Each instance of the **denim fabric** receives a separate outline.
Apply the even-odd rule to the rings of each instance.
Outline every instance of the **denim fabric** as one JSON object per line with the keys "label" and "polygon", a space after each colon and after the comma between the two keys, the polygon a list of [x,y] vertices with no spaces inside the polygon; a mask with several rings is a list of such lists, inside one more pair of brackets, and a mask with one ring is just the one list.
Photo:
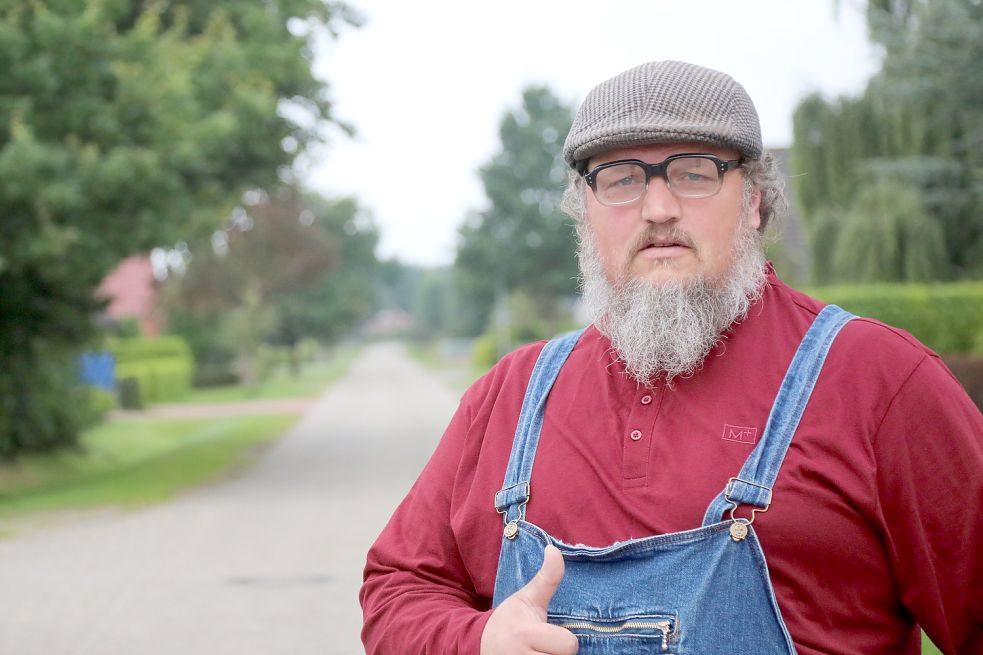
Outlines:
{"label": "denim fabric", "polygon": [[[548,393],[558,373],[580,335],[579,331],[551,341],[544,349],[530,378],[502,491],[496,494],[496,507],[504,516],[505,528],[493,602],[495,607],[529,581],[542,565],[544,547],[551,543],[563,552],[567,573],[548,607],[548,621],[569,628],[579,638],[581,655],[616,655],[652,653],[703,655],[722,652],[752,652],[758,655],[794,655],[795,650],[774,597],[763,552],[752,526],[745,519],[736,519],[747,527],[747,536],[739,541],[732,538],[731,527],[736,521],[715,519],[696,529],[622,542],[601,548],[564,544],[525,519],[525,506],[529,499],[531,473]],[[821,312],[803,340],[783,382],[763,436],[738,475],[740,482],[730,483],[708,509],[707,517],[719,516],[732,505],[725,500],[725,492],[738,502],[750,502],[764,508],[786,451],[836,332],[853,316],[832,305]]]}

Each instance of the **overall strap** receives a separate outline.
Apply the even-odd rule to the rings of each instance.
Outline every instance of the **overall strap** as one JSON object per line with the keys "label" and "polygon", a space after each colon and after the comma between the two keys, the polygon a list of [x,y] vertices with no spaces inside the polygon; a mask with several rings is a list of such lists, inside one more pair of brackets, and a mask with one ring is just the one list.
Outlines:
{"label": "overall strap", "polygon": [[582,329],[550,340],[543,349],[532,371],[523,402],[502,489],[495,496],[495,505],[498,512],[504,514],[506,523],[524,518],[524,508],[529,499],[530,491],[529,484],[543,420],[546,400],[560,370],[584,330]]}
{"label": "overall strap", "polygon": [[709,525],[720,521],[725,511],[741,504],[767,509],[771,501],[772,489],[788,448],[810,397],[829,350],[840,329],[855,316],[834,305],[828,305],[820,312],[802,340],[790,365],[774,402],[761,440],[745,462],[739,474],[728,482],[725,488],[710,504],[703,519],[703,525]]}

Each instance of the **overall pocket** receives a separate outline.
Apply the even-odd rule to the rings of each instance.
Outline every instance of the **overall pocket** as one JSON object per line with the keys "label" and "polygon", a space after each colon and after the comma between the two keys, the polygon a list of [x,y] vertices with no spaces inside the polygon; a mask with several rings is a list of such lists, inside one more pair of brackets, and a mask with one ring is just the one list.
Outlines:
{"label": "overall pocket", "polygon": [[581,646],[580,654],[587,655],[594,653],[615,653],[629,655],[648,653],[676,653],[674,646],[678,641],[679,629],[677,616],[664,614],[650,615],[637,615],[626,617],[591,617],[551,614],[547,617],[550,623],[567,629],[577,636]]}

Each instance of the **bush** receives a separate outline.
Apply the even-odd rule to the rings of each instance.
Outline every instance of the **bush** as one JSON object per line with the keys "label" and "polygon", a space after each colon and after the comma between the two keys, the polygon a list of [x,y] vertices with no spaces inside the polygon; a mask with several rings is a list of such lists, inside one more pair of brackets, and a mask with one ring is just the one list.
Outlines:
{"label": "bush", "polygon": [[185,394],[190,387],[193,364],[190,350],[186,342],[179,337],[167,336],[156,338],[142,338],[110,341],[108,348],[116,358],[116,373],[121,406],[128,408],[141,408],[153,403],[178,398]]}
{"label": "bush", "polygon": [[94,426],[100,422],[108,411],[116,407],[117,403],[116,396],[111,392],[101,388],[91,386],[87,386],[84,391],[81,405],[80,418],[80,428],[85,429]]}
{"label": "bush", "polygon": [[74,355],[60,350],[52,343],[42,357],[26,353],[14,353],[2,360],[4,365],[0,380],[0,459],[11,458],[22,452],[38,452],[75,444],[80,429],[92,420],[92,415],[87,388],[78,379]]}
{"label": "bush", "polygon": [[473,349],[473,356],[475,364],[483,368],[489,368],[498,362],[499,358],[497,350],[497,341],[494,334],[487,333],[474,340]]}
{"label": "bush", "polygon": [[199,360],[195,363],[192,381],[192,387],[211,387],[235,385],[241,383],[241,378],[235,369],[234,359],[230,358],[217,359],[211,360]]}
{"label": "bush", "polygon": [[834,286],[811,289],[810,294],[827,302],[834,303],[855,314],[877,319],[909,332],[938,353],[983,353],[983,282],[928,285],[896,284]]}
{"label": "bush", "polygon": [[182,338],[177,336],[162,336],[153,338],[113,339],[108,342],[109,350],[114,354],[118,365],[133,362],[140,362],[151,359],[166,358],[181,358],[191,360],[191,352],[186,341]]}

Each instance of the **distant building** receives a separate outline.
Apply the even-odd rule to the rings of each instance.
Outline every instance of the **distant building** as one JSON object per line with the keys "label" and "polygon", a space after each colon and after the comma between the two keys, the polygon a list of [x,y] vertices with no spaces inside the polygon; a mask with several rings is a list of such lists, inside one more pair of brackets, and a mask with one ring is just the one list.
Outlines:
{"label": "distant building", "polygon": [[372,338],[381,338],[401,336],[408,334],[413,331],[415,324],[413,317],[406,311],[399,309],[387,309],[380,311],[371,318],[364,327],[363,334]]}
{"label": "distant building", "polygon": [[122,261],[102,282],[95,293],[98,298],[110,300],[106,310],[106,317],[112,321],[118,321],[126,319],[137,319],[141,334],[145,336],[158,336],[161,332],[162,319],[158,307],[158,285],[149,256],[140,255],[130,257]]}

